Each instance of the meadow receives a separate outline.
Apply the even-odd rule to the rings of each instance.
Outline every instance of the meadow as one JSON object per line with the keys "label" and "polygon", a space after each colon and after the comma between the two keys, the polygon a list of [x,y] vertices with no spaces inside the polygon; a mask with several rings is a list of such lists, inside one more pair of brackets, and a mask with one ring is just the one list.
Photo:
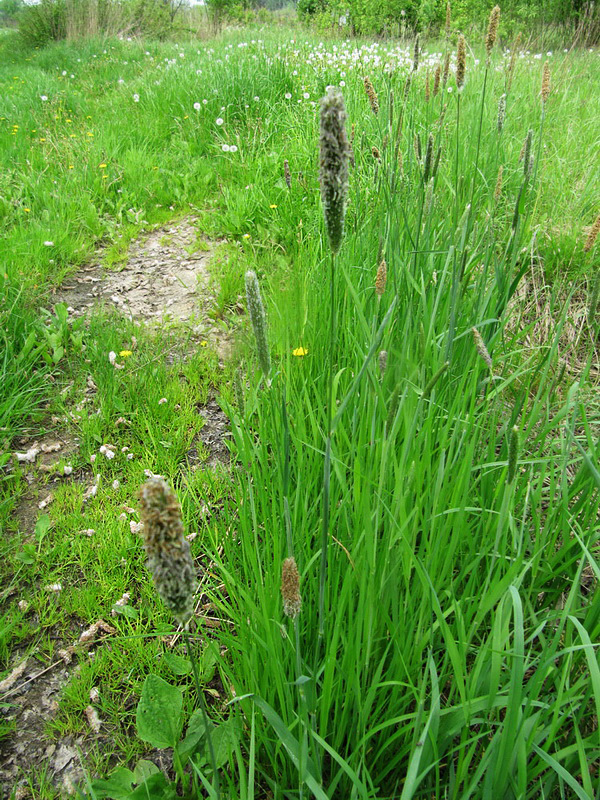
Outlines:
{"label": "meadow", "polygon": [[[339,41],[258,29],[228,32],[206,43],[92,39],[27,50],[12,32],[0,38],[0,482],[1,569],[0,665],[4,682],[26,658],[33,675],[57,663],[69,672],[36,737],[77,751],[77,773],[50,769],[41,749],[10,774],[9,797],[53,798],[74,790],[82,797],[379,798],[598,798],[600,689],[598,328],[600,63],[598,50],[537,52],[524,43],[508,50],[467,41],[464,77],[457,68],[456,35],[437,43]],[[190,254],[210,250],[214,304],[208,317],[230,337],[232,355],[223,361],[206,336],[185,319],[141,324],[100,303],[80,318],[56,301],[62,286],[101,254],[103,267],[116,281],[138,236],[185,220],[198,230]],[[159,598],[145,563],[138,491],[149,476],[159,474],[176,491],[200,584],[190,631],[181,630]],[[339,250],[321,201],[324,97],[342,94],[350,149],[345,223]],[[202,443],[206,409],[215,397],[228,419],[230,460],[214,465]],[[23,727],[18,677],[0,692],[0,753]],[[48,468],[15,456],[53,438],[64,443]],[[252,319],[238,312],[248,292]],[[78,641],[100,619],[107,626]]]}

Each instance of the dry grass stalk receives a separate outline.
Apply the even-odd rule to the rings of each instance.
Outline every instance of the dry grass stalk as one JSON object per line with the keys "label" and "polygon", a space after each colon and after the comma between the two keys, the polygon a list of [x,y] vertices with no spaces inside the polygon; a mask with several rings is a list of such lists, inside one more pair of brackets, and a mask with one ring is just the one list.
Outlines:
{"label": "dry grass stalk", "polygon": [[506,78],[506,94],[510,91],[514,74],[516,63],[516,59],[521,39],[521,34],[519,33],[516,38],[512,51]]}
{"label": "dry grass stalk", "polygon": [[425,89],[425,102],[428,103],[430,99],[430,73],[428,68],[426,72]]}
{"label": "dry grass stalk", "polygon": [[284,176],[286,184],[289,190],[290,188],[291,190],[291,175],[290,170],[289,163],[287,159],[285,159],[284,162]]}
{"label": "dry grass stalk", "polygon": [[451,6],[449,0],[447,0],[446,5],[445,31],[445,36],[447,42],[450,36],[451,22]]}
{"label": "dry grass stalk", "polygon": [[420,47],[420,37],[418,33],[415,39],[413,58],[413,72],[417,71],[419,63]]}
{"label": "dry grass stalk", "polygon": [[506,114],[506,94],[502,94],[500,98],[498,104],[497,125],[497,129],[499,134],[501,133],[504,125]]}
{"label": "dry grass stalk", "polygon": [[375,160],[380,161],[381,159],[381,155],[379,150],[376,146],[372,146],[372,155]]}

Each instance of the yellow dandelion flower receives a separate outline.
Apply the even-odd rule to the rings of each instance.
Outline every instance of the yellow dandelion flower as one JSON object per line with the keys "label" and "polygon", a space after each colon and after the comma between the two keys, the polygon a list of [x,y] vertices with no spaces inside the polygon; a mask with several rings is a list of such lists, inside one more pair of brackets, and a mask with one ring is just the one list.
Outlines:
{"label": "yellow dandelion flower", "polygon": [[87,136],[89,137],[93,137],[94,136],[93,132],[87,132]]}
{"label": "yellow dandelion flower", "polygon": [[299,348],[295,348],[292,352],[293,356],[300,357],[302,357],[308,354],[308,349],[307,349],[303,347],[297,347]]}
{"label": "yellow dandelion flower", "polygon": [[270,209],[276,209],[278,207],[277,204],[270,204]]}
{"label": "yellow dandelion flower", "polygon": [[242,238],[248,240],[246,239],[250,239],[250,234],[248,233],[244,233],[246,234],[243,234]]}
{"label": "yellow dandelion flower", "polygon": [[30,208],[26,207],[23,209],[25,213],[30,213]]}
{"label": "yellow dandelion flower", "polygon": [[74,169],[74,165],[69,165],[68,168],[70,170]]}
{"label": "yellow dandelion flower", "polygon": [[108,166],[107,165],[106,163],[102,163],[99,165],[99,169],[104,169]]}
{"label": "yellow dandelion flower", "polygon": [[43,137],[38,140],[41,142],[45,142],[46,140],[46,138],[43,138]]}
{"label": "yellow dandelion flower", "polygon": [[120,350],[119,356],[123,358],[127,358],[131,356],[132,355],[132,351],[130,350],[122,350],[121,352]]}
{"label": "yellow dandelion flower", "polygon": [[200,342],[200,346],[203,347],[207,347],[208,343],[206,340],[204,340]]}

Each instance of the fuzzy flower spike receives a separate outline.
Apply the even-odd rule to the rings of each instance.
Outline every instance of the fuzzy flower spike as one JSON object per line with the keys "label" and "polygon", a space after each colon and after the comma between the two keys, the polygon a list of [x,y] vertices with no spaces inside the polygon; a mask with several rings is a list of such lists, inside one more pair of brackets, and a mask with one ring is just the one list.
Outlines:
{"label": "fuzzy flower spike", "polygon": [[331,86],[326,95],[321,101],[320,132],[320,181],[322,202],[329,241],[333,252],[337,253],[340,247],[343,235],[348,187],[348,171],[349,147],[345,124],[347,115],[343,98],[340,92]]}
{"label": "fuzzy flower spike", "polygon": [[143,524],[144,545],[147,558],[147,566],[152,574],[156,588],[161,598],[180,624],[187,625],[194,612],[193,598],[197,586],[196,573],[190,551],[190,546],[185,538],[180,506],[175,493],[162,478],[153,477],[144,484],[140,491],[141,508],[140,513]]}

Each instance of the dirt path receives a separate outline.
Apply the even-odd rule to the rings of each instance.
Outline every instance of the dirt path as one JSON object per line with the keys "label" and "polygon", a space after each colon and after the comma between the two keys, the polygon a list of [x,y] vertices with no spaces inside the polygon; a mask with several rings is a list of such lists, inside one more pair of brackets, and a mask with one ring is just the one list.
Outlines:
{"label": "dirt path", "polygon": [[[184,324],[195,340],[205,340],[223,363],[231,353],[231,337],[226,329],[217,325],[210,315],[214,302],[215,285],[208,266],[215,247],[204,244],[200,248],[194,218],[187,218],[142,236],[131,245],[122,270],[107,272],[101,262],[85,267],[70,277],[56,292],[54,302],[65,302],[72,318],[84,316],[99,304],[111,304],[129,318],[142,324]],[[45,660],[38,654],[28,653],[22,646],[12,654],[9,674],[0,684],[0,724],[14,729],[0,741],[0,800],[11,797],[22,800],[32,797],[24,777],[45,767],[47,777],[60,796],[71,796],[84,776],[82,765],[95,747],[111,751],[111,742],[102,730],[95,731],[92,718],[87,735],[52,738],[46,734],[48,724],[58,713],[61,693],[77,671],[78,654],[82,652],[81,637],[86,635],[82,625],[73,625],[71,642],[61,642],[52,661]],[[71,469],[69,461],[78,452],[79,440],[62,429],[57,419],[56,429],[52,434],[33,440],[22,439],[14,443],[20,452],[19,466],[25,468],[24,479],[28,484],[13,514],[21,534],[33,540],[36,522],[41,514],[52,513],[53,487],[62,482],[93,481],[89,471]],[[212,468],[229,461],[229,451],[225,443],[228,432],[228,420],[213,398],[199,410],[205,423],[188,457],[189,468]],[[90,643],[102,636],[110,638],[110,624],[90,636]],[[0,596],[2,602],[18,600],[9,586]],[[209,452],[208,459],[199,456],[199,445]]]}

